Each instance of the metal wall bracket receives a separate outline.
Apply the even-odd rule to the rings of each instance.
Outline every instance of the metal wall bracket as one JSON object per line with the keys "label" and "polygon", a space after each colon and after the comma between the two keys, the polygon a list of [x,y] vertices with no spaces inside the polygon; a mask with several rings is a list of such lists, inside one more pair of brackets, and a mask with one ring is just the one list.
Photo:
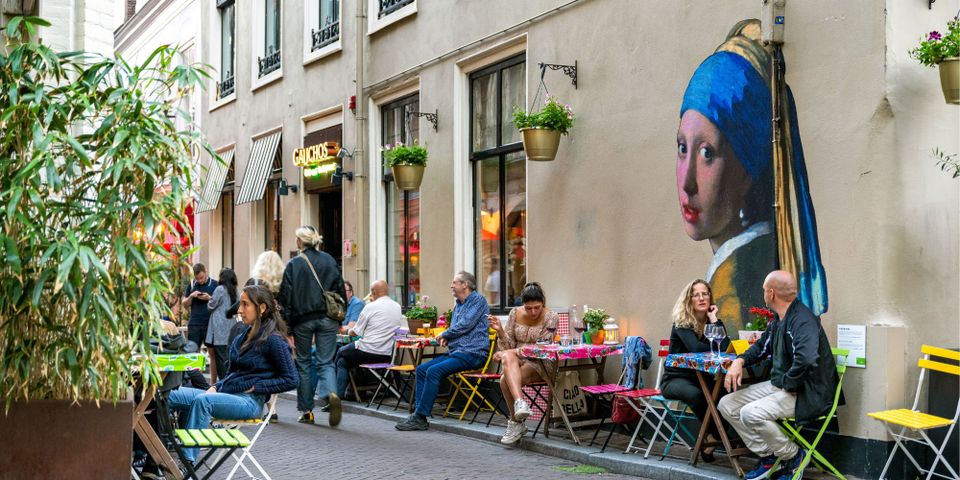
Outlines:
{"label": "metal wall bracket", "polygon": [[575,59],[574,65],[549,64],[541,62],[539,66],[541,70],[541,79],[546,68],[553,70],[562,70],[564,74],[571,78],[573,86],[577,89],[577,73],[578,63]]}
{"label": "metal wall bracket", "polygon": [[435,132],[438,131],[438,110],[434,110],[436,111],[432,113],[426,112],[407,112],[407,116],[425,117],[432,125]]}

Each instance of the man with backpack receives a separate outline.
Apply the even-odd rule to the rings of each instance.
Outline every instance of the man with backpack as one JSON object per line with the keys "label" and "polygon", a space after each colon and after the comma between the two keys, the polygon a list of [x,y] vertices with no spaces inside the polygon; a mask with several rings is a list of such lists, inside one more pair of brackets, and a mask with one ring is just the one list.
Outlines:
{"label": "man with backpack", "polygon": [[[341,404],[336,392],[336,373],[334,361],[337,349],[337,335],[344,312],[345,291],[342,277],[335,259],[318,248],[323,239],[313,226],[301,226],[296,230],[297,244],[300,254],[287,263],[284,272],[278,299],[290,332],[290,340],[294,347],[300,380],[297,396],[297,407],[301,414],[298,422],[314,424],[314,392],[327,401],[322,411],[329,411],[329,426],[336,427],[341,419]],[[315,356],[318,374],[315,378],[310,375],[311,363],[311,347],[315,344],[316,350]]]}

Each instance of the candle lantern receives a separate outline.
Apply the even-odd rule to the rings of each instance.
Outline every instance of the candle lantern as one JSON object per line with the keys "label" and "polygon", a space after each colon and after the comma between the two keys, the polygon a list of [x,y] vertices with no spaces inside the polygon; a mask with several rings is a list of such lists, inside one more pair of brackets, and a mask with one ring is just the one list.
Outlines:
{"label": "candle lantern", "polygon": [[603,332],[604,336],[604,344],[612,345],[616,345],[620,343],[619,336],[619,326],[617,320],[611,317],[604,320]]}

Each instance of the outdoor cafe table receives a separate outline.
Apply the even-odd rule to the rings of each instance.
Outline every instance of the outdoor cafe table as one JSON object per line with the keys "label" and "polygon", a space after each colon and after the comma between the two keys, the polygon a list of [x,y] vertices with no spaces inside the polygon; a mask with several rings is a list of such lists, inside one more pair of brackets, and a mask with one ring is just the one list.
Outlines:
{"label": "outdoor cafe table", "polygon": [[[723,376],[737,355],[727,353],[715,354],[705,352],[695,353],[669,354],[665,361],[665,366],[670,367],[694,370],[706,400],[708,411],[702,423],[696,443],[691,456],[691,464],[696,465],[700,452],[703,448],[720,445],[714,444],[706,444],[705,440],[707,431],[712,421],[719,425],[717,429],[721,438],[721,443],[731,464],[734,468],[738,476],[743,477],[744,473],[736,458],[748,452],[746,448],[733,449],[722,423],[716,404],[723,381]],[[715,384],[711,392],[704,378],[705,373],[715,375]]]}
{"label": "outdoor cafe table", "polygon": [[[144,415],[146,410],[156,393],[157,385],[153,383],[147,385],[141,385],[141,399],[134,408],[133,425],[134,432],[138,435],[148,452],[156,462],[167,470],[168,477],[177,480],[181,480],[182,476],[178,467],[163,442]],[[193,370],[202,370],[205,365],[205,355],[198,353],[190,354],[155,354],[154,358],[161,373],[161,382],[169,372]]]}
{"label": "outdoor cafe table", "polygon": [[[549,388],[547,403],[546,420],[543,427],[544,431],[544,436],[549,437],[549,426],[553,404],[555,400],[560,410],[561,417],[571,437],[577,445],[581,445],[579,439],[575,433],[566,413],[554,395],[554,381],[560,372],[586,370],[596,370],[598,383],[603,383],[603,370],[607,356],[622,354],[623,345],[599,345],[585,344],[569,346],[562,346],[558,344],[532,344],[520,346],[519,355],[525,358],[538,361],[544,370],[548,372],[547,376],[543,379]],[[589,364],[568,365],[568,360],[582,360],[584,359],[590,360]],[[546,365],[546,361],[553,361],[553,370],[549,370]]]}

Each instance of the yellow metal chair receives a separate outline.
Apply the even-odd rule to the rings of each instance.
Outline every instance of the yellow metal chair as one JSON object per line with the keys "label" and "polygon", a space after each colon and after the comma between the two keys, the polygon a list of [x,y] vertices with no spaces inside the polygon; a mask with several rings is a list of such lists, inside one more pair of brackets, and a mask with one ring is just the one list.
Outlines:
{"label": "yellow metal chair", "polygon": [[489,335],[490,345],[488,351],[488,356],[482,368],[477,370],[459,372],[450,378],[450,382],[454,391],[444,412],[444,417],[447,417],[457,397],[462,395],[468,398],[457,420],[462,420],[471,406],[475,404],[477,409],[484,409],[484,407],[492,411],[496,411],[496,407],[487,400],[479,391],[479,387],[484,377],[475,374],[486,374],[491,364],[493,354],[495,350],[497,335],[495,330],[489,329]]}
{"label": "yellow metal chair", "polygon": [[[868,413],[869,416],[882,422],[895,443],[879,478],[884,479],[894,457],[898,450],[902,450],[919,472],[926,473],[927,480],[935,476],[945,478],[960,479],[960,476],[943,456],[943,452],[960,417],[960,400],[952,419],[945,418],[921,412],[918,409],[923,382],[929,369],[960,377],[960,366],[945,363],[930,359],[936,357],[960,362],[960,352],[922,344],[921,350],[922,358],[917,361],[921,370],[913,406],[909,409],[899,409]],[[934,451],[936,458],[928,470],[923,468],[906,447],[906,442],[924,444]],[[936,445],[927,432],[932,429],[949,427],[941,445]],[[948,477],[934,471],[941,462],[953,477]],[[893,425],[900,427],[898,432],[894,431]],[[915,438],[918,434],[923,440]],[[905,433],[909,430],[910,434]]]}

